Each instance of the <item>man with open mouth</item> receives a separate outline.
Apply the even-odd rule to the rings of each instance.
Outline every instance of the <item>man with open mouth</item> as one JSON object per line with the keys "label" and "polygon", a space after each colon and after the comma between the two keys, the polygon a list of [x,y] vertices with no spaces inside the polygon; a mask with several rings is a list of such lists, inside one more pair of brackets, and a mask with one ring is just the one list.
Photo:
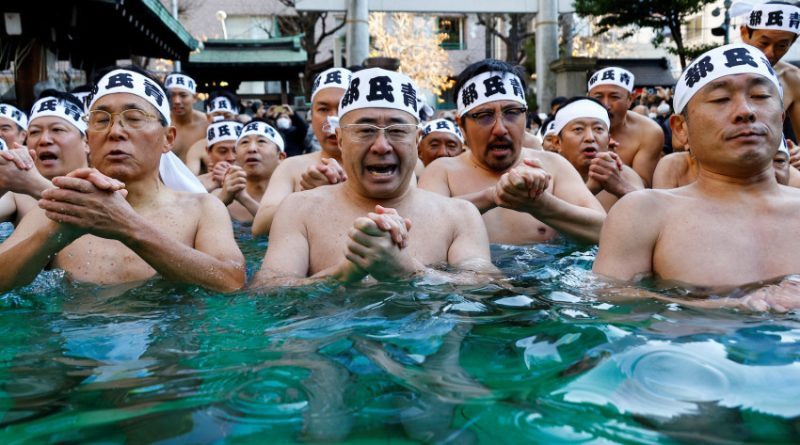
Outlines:
{"label": "man with open mouth", "polygon": [[582,96],[570,99],[558,110],[555,116],[553,131],[557,136],[555,142],[556,150],[573,165],[607,212],[624,195],[644,188],[643,181],[633,169],[623,164],[619,156],[613,151],[609,150],[610,141],[609,128],[610,124],[608,112],[602,104],[593,99]]}
{"label": "man with open mouth", "polygon": [[53,187],[49,179],[65,175],[73,170],[87,166],[88,147],[86,137],[86,124],[81,118],[83,114],[83,105],[77,98],[70,94],[53,90],[45,90],[32,108],[30,121],[28,125],[27,148],[13,149],[0,155],[0,193],[6,192],[0,199],[0,221],[13,221],[15,225],[31,210],[36,207],[43,191]]}
{"label": "man with open mouth", "polygon": [[526,111],[525,84],[518,68],[500,60],[487,59],[468,66],[458,77],[454,89],[458,105],[458,123],[469,150],[455,157],[437,159],[427,166],[419,181],[419,187],[439,194],[468,200],[482,212],[492,243],[525,244],[550,241],[560,233],[585,242],[597,242],[605,214],[601,205],[589,191],[574,168],[562,157],[554,153],[522,148]]}
{"label": "man with open mouth", "polygon": [[85,168],[52,179],[54,187],[44,191],[36,209],[29,212],[9,238],[0,247],[0,291],[27,284],[46,266],[63,269],[73,280],[102,284],[113,284],[143,281],[158,275],[171,281],[199,285],[221,291],[232,291],[243,286],[245,278],[244,259],[233,237],[231,222],[224,205],[211,195],[175,191],[165,186],[158,172],[162,154],[170,151],[175,138],[175,129],[171,124],[167,94],[159,82],[140,69],[115,67],[102,75],[95,85],[85,117],[91,169]]}
{"label": "man with open mouth", "polygon": [[353,73],[343,68],[332,68],[320,73],[315,79],[312,86],[310,118],[312,129],[321,147],[320,151],[289,157],[279,165],[272,176],[268,187],[262,198],[258,212],[253,223],[252,229],[253,235],[264,235],[269,234],[273,218],[278,207],[285,197],[294,192],[342,182],[347,178],[341,166],[341,155],[335,131],[335,126],[339,103]]}
{"label": "man with open mouth", "polygon": [[[338,143],[347,180],[337,184],[294,193],[286,197],[277,210],[270,233],[270,242],[261,270],[255,275],[254,286],[303,284],[313,280],[326,279],[357,281],[369,276],[378,280],[410,279],[414,276],[432,274],[451,279],[475,280],[476,274],[496,271],[490,260],[487,232],[477,211],[469,202],[447,198],[412,186],[413,172],[416,164],[419,119],[416,87],[411,79],[402,74],[377,68],[355,72],[339,104]],[[438,271],[431,267],[441,265],[463,270],[457,273]]]}

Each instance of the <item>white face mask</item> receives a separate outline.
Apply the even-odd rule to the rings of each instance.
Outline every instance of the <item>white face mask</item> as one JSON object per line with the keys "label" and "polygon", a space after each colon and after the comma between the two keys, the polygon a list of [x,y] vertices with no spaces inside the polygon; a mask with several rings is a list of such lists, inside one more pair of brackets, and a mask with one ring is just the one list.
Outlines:
{"label": "white face mask", "polygon": [[291,119],[284,117],[280,117],[282,118],[277,119],[276,124],[279,129],[287,129],[291,127]]}

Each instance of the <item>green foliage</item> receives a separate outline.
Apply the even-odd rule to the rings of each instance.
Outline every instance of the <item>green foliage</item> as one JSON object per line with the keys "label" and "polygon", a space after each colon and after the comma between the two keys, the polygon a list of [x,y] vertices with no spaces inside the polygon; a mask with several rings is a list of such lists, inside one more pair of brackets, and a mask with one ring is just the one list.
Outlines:
{"label": "green foliage", "polygon": [[575,0],[575,11],[580,15],[601,18],[597,23],[601,33],[615,27],[653,28],[656,32],[656,36],[652,42],[658,46],[663,45],[666,39],[661,30],[668,29],[671,34],[671,39],[675,46],[672,50],[681,57],[681,64],[685,67],[687,55],[681,32],[681,26],[685,21],[686,17],[701,10],[704,5],[711,3],[715,0]]}

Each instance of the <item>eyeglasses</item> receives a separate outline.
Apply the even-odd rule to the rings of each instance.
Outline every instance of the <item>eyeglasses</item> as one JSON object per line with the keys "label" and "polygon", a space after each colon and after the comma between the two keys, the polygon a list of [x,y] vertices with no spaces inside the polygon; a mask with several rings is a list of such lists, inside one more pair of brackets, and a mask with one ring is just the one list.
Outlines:
{"label": "eyeglasses", "polygon": [[[491,127],[495,125],[497,117],[495,111],[483,111],[479,112],[465,114],[475,121],[479,125],[483,127]],[[527,109],[526,107],[517,107],[513,108],[508,108],[501,111],[503,124],[512,124],[517,122],[526,113]]]}
{"label": "eyeglasses", "polygon": [[83,116],[83,120],[88,124],[88,130],[98,132],[108,130],[113,124],[113,118],[115,115],[120,116],[121,126],[132,129],[141,129],[149,120],[158,120],[157,116],[138,109],[127,109],[117,113],[111,113],[101,110],[92,110],[87,115]]}
{"label": "eyeglasses", "polygon": [[381,127],[369,124],[345,124],[340,126],[342,130],[347,132],[353,141],[359,143],[373,143],[378,137],[379,133],[383,132],[385,138],[391,143],[405,143],[409,142],[415,138],[418,128],[417,124],[395,124],[384,127]]}

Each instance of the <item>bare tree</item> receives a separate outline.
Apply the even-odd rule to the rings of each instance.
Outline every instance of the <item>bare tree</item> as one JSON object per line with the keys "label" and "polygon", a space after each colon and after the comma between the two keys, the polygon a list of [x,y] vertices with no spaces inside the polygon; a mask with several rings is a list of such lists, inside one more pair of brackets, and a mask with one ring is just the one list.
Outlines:
{"label": "bare tree", "polygon": [[[278,25],[285,34],[294,35],[303,34],[301,44],[308,56],[304,71],[304,83],[306,94],[310,96],[310,88],[315,75],[331,64],[332,56],[316,63],[316,60],[320,46],[325,39],[334,35],[345,26],[345,21],[329,29],[328,19],[330,12],[326,11],[299,11],[295,10],[296,0],[279,0],[283,4],[294,11],[295,15],[278,16]],[[321,32],[317,33],[317,23],[319,23]]]}
{"label": "bare tree", "polygon": [[[477,14],[478,23],[485,27],[487,33],[500,39],[504,44],[506,48],[506,61],[515,64],[520,64],[524,61],[526,54],[526,45],[527,41],[534,38],[535,32],[527,31],[527,25],[535,18],[536,14],[523,14],[519,13],[499,14],[487,14]],[[500,26],[499,22],[505,22],[507,26]]]}

